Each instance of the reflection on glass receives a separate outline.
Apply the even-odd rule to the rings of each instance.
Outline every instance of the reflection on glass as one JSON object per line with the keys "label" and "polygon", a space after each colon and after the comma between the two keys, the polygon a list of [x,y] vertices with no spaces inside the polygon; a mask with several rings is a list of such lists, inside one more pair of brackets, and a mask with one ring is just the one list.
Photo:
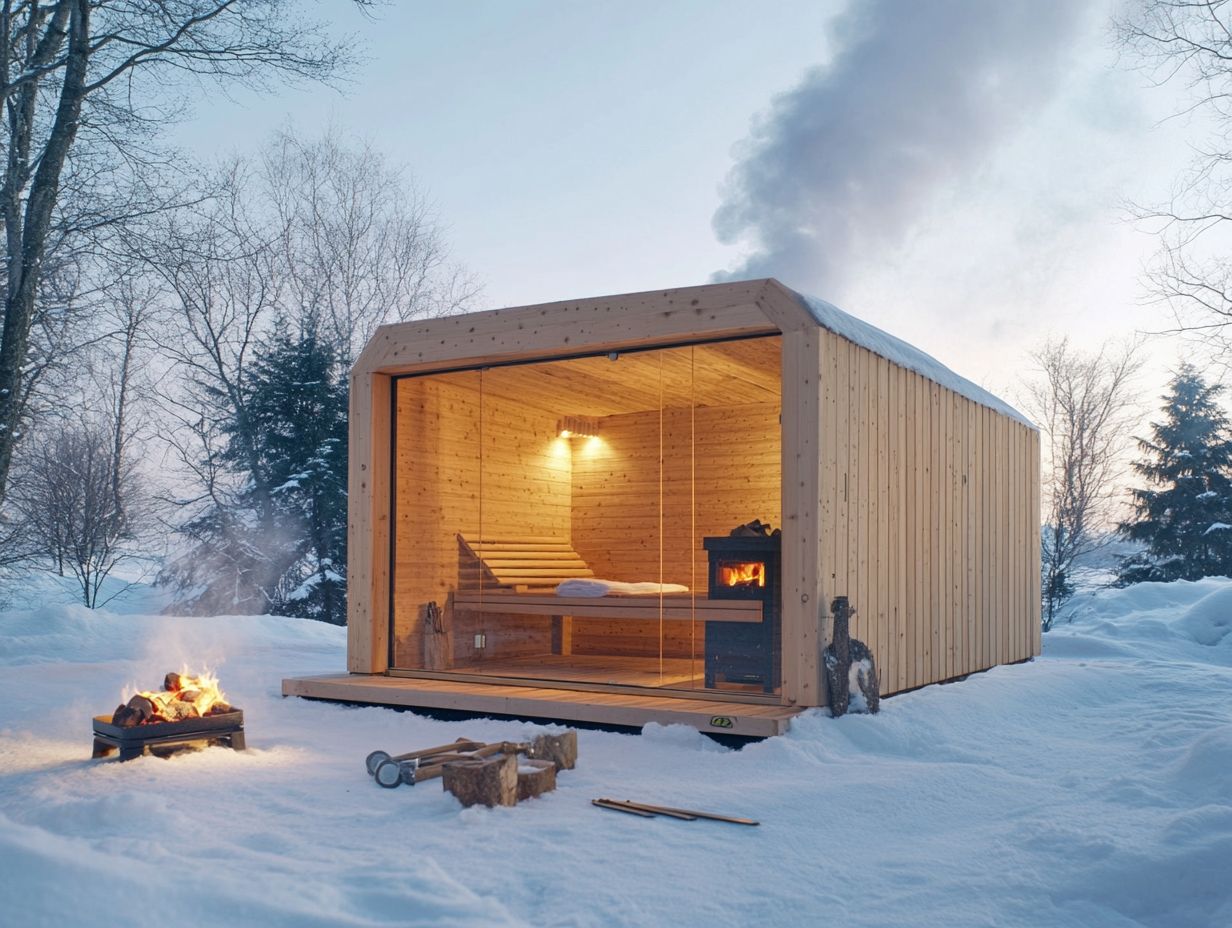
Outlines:
{"label": "reflection on glass", "polygon": [[778,556],[725,560],[716,575],[711,572],[712,543],[749,524],[766,527],[769,545],[768,527],[780,522],[780,338],[772,337],[401,378],[396,383],[392,652],[394,666],[405,670],[530,680],[763,694],[778,688]]}

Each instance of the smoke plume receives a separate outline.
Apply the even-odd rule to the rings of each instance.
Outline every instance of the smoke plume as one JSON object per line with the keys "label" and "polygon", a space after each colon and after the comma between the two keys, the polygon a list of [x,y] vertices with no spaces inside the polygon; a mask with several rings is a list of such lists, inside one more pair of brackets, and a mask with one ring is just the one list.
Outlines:
{"label": "smoke plume", "polygon": [[876,253],[897,244],[940,186],[973,170],[1012,128],[1051,97],[1087,6],[1077,0],[936,0],[927,3],[892,0],[855,0],[833,25],[837,53],[829,65],[809,70],[795,88],[775,99],[737,150],[737,162],[726,181],[713,225],[720,242],[742,245],[749,253],[739,266],[715,275],[717,280],[777,275],[787,283],[836,297],[848,273],[873,267]]}

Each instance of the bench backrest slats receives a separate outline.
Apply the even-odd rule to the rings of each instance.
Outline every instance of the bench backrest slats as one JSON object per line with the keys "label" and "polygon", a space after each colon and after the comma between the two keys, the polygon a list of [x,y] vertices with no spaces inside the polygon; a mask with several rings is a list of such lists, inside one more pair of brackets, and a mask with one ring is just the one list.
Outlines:
{"label": "bench backrest slats", "polygon": [[463,554],[472,560],[469,564],[464,561],[461,582],[463,588],[473,588],[480,585],[519,590],[554,588],[565,579],[590,578],[595,575],[585,561],[566,540],[537,536],[496,536],[469,537],[459,533],[458,538]]}

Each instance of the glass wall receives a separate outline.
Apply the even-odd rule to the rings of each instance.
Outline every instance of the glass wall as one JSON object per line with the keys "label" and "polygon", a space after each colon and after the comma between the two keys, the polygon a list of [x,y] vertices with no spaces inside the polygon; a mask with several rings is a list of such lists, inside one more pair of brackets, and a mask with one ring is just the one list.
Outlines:
{"label": "glass wall", "polygon": [[[780,340],[777,336],[400,378],[395,383],[394,535],[392,633],[393,665],[396,669],[505,678],[693,690],[772,693],[778,688],[777,600],[737,586],[711,590],[707,538],[727,538],[741,525],[778,526],[780,517]],[[777,549],[777,542],[757,527],[742,532],[765,550]],[[772,557],[772,588],[778,588],[777,556]]]}

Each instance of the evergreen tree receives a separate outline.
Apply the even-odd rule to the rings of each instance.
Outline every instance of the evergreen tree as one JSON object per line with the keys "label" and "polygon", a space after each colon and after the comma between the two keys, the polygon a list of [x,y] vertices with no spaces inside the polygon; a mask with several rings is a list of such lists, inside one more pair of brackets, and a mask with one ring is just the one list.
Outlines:
{"label": "evergreen tree", "polygon": [[1148,488],[1132,490],[1135,512],[1133,519],[1118,526],[1123,537],[1146,544],[1147,551],[1124,560],[1117,580],[1121,585],[1145,581],[1193,580],[1208,576],[1232,576],[1232,435],[1227,418],[1216,402],[1221,387],[1207,384],[1194,367],[1184,364],[1174,377],[1164,398],[1164,421],[1151,424],[1152,438],[1137,440],[1147,459],[1134,464],[1134,469],[1148,481]]}
{"label": "evergreen tree", "polygon": [[181,529],[195,542],[191,551],[172,565],[168,576],[200,611],[269,612],[307,617],[338,624],[346,623],[345,575],[346,571],[347,383],[342,361],[310,321],[294,333],[283,317],[260,345],[243,381],[242,422],[236,414],[219,424],[228,444],[215,465],[231,474],[236,489],[228,494],[218,493],[209,505]]}
{"label": "evergreen tree", "polygon": [[270,488],[270,502],[279,531],[283,565],[272,601],[273,611],[345,624],[345,557],[347,501],[347,384],[339,357],[311,323],[294,338],[281,323],[259,353],[248,382],[248,413],[257,438],[257,465]]}

